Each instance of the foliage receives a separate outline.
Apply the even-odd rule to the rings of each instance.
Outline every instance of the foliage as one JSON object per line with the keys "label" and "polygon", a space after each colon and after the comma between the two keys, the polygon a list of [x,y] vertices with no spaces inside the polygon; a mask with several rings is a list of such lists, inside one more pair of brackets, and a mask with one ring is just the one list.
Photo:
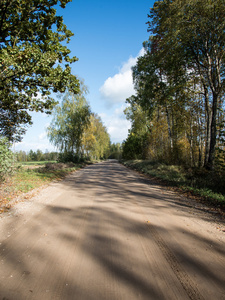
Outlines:
{"label": "foliage", "polygon": [[147,132],[146,146],[149,150],[144,152],[145,157],[158,160],[170,163],[199,167],[205,166],[205,168],[211,169],[218,168],[214,158],[223,162],[223,147],[221,138],[222,130],[218,128],[224,119],[224,112],[223,108],[225,80],[224,74],[225,68],[225,24],[224,20],[225,0],[212,1],[192,0],[178,0],[168,1],[164,0],[155,2],[154,6],[150,11],[149,31],[153,34],[143,45],[145,49],[144,55],[138,58],[137,62],[133,69],[133,79],[136,92],[135,96],[131,96],[127,101],[130,105],[125,112],[132,125],[131,132],[133,136],[127,138],[130,144],[126,149],[134,152],[133,157],[135,157],[135,150],[133,145],[136,134],[136,142],[140,144],[140,136]]}
{"label": "foliage", "polygon": [[148,147],[148,134],[138,135],[131,132],[130,133],[127,138],[122,145],[123,152],[122,153],[122,158],[125,159],[137,159],[146,158],[146,157],[145,153]]}
{"label": "foliage", "polygon": [[62,103],[55,108],[53,121],[52,122],[48,129],[48,135],[51,141],[60,151],[58,159],[61,162],[68,162],[70,161],[75,162],[84,161],[88,159],[102,159],[107,157],[109,152],[110,138],[108,133],[99,116],[91,112],[91,110],[86,100],[85,95],[87,93],[87,89],[84,84],[81,84],[81,89],[78,94],[74,94],[67,92],[62,99]]}
{"label": "foliage", "polygon": [[162,183],[172,186],[179,187],[183,193],[184,192],[199,196],[204,200],[212,203],[221,205],[225,208],[225,191],[224,172],[219,174],[217,172],[217,178],[213,178],[216,176],[208,171],[204,169],[187,169],[180,166],[174,165],[170,165],[155,161],[144,160],[130,160],[126,161],[123,161],[123,164],[131,168],[141,172],[155,178],[155,179],[159,179]]}
{"label": "foliage", "polygon": [[122,158],[127,159],[137,159],[146,158],[148,155],[149,141],[150,143],[149,136],[151,126],[150,121],[149,112],[144,109],[138,102],[137,97],[132,96],[125,101],[131,105],[124,110],[127,119],[131,121],[131,129],[129,130],[129,134],[127,138],[122,145]]}
{"label": "foliage", "polygon": [[90,117],[90,123],[88,126],[84,131],[82,142],[82,145],[83,149],[87,156],[93,159],[103,159],[107,157],[109,152],[110,140],[110,138],[106,128],[103,124],[100,117],[97,115],[92,113]]}
{"label": "foliage", "polygon": [[60,163],[66,163],[71,162],[77,164],[75,163],[80,163],[85,162],[89,160],[89,157],[85,155],[81,155],[83,156],[77,154],[72,151],[68,151],[64,152],[61,152],[59,153],[57,161]]}
{"label": "foliage", "polygon": [[41,186],[54,180],[63,178],[68,174],[78,169],[83,166],[80,164],[75,164],[69,165],[65,164],[51,163],[52,164],[47,163],[45,166],[41,166],[38,168],[32,169],[26,168],[20,168],[15,174],[13,178],[15,186],[16,191],[28,192],[28,191]]}
{"label": "foliage", "polygon": [[223,118],[219,124],[218,125],[218,138],[217,145],[216,162],[217,168],[219,168],[221,170],[225,170],[225,115],[223,112]]}
{"label": "foliage", "polygon": [[50,142],[60,150],[60,152],[67,156],[72,154],[72,156],[81,157],[83,153],[82,150],[82,140],[84,132],[87,127],[90,123],[90,119],[91,111],[89,106],[84,96],[85,92],[84,86],[83,88],[78,94],[74,94],[70,92],[65,93],[62,99],[61,105],[58,105],[55,109],[53,113],[53,119],[48,129],[48,135],[50,139]]}
{"label": "foliage", "polygon": [[66,45],[73,34],[65,25],[61,16],[57,16],[55,6],[59,3],[63,9],[70,0],[33,0],[29,1],[23,0],[1,0],[0,5],[0,108],[0,134],[8,137],[10,141],[16,141],[21,140],[21,136],[25,131],[27,125],[32,123],[31,118],[30,111],[38,111],[51,113],[52,109],[55,104],[55,100],[50,96],[51,92],[65,92],[66,88],[76,94],[79,90],[79,82],[76,76],[72,75],[70,64],[76,61],[78,58],[69,56],[70,52]]}
{"label": "foliage", "polygon": [[14,169],[14,156],[11,150],[10,149],[10,144],[7,139],[7,138],[0,137],[0,181],[4,180],[7,177],[11,175]]}
{"label": "foliage", "polygon": [[[217,134],[218,114],[218,109],[221,105],[225,84],[224,72],[225,68],[225,61],[224,57],[225,47],[225,23],[224,19],[225,9],[225,0],[208,1],[198,0],[174,0],[172,1],[156,1],[150,12],[149,30],[154,36],[155,43],[160,61],[164,69],[171,70],[173,74],[178,73],[173,69],[182,70],[186,70],[186,77],[192,77],[196,76],[202,86],[202,92],[205,96],[204,103],[206,110],[206,137],[205,166],[210,169],[213,169],[215,165],[215,158]],[[180,77],[179,72],[176,76]],[[210,93],[211,99],[209,97]]]}
{"label": "foliage", "polygon": [[111,159],[115,159],[120,160],[122,157],[122,145],[119,143],[114,143],[110,144],[109,154],[108,158]]}
{"label": "foliage", "polygon": [[47,149],[44,154],[42,151],[38,149],[38,150],[35,151],[31,150],[27,153],[24,151],[17,151],[15,154],[18,163],[19,162],[32,162],[43,161],[56,161],[58,157],[58,153],[56,152],[49,152]]}

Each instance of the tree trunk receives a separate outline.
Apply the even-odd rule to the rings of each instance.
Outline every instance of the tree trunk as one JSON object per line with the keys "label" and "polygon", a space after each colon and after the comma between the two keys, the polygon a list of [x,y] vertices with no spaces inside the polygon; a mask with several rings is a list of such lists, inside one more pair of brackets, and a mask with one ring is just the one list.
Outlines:
{"label": "tree trunk", "polygon": [[172,151],[173,147],[173,141],[172,137],[171,126],[170,117],[167,105],[166,106],[166,114],[168,129],[168,133],[170,145],[170,148]]}
{"label": "tree trunk", "polygon": [[204,88],[205,106],[205,110],[206,120],[205,124],[206,128],[206,133],[205,148],[205,152],[204,167],[207,167],[209,158],[210,145],[210,141],[211,133],[210,135],[211,119],[211,109],[209,103],[209,96],[207,87],[204,85],[203,84]]}
{"label": "tree trunk", "polygon": [[210,140],[210,144],[209,155],[207,164],[207,168],[210,170],[212,170],[214,169],[215,153],[216,147],[217,129],[217,113],[218,99],[218,95],[217,93],[213,93],[213,97],[212,114],[212,118],[210,132],[211,137]]}

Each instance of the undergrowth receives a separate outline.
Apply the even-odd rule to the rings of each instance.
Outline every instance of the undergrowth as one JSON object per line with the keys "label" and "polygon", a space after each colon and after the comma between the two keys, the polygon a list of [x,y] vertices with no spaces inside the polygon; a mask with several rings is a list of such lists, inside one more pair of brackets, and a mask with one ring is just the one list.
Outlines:
{"label": "undergrowth", "polygon": [[48,163],[56,163],[56,161],[30,161],[26,162],[18,163],[21,165],[27,166],[36,165],[34,166],[39,165],[44,165]]}
{"label": "undergrowth", "polygon": [[158,162],[147,161],[139,160],[130,160],[128,161],[123,161],[124,165],[131,168],[148,175],[161,180],[164,184],[177,187],[184,191],[200,197],[205,201],[225,207],[225,174],[220,171],[211,172],[204,169],[185,168],[181,166],[172,165],[168,165]]}

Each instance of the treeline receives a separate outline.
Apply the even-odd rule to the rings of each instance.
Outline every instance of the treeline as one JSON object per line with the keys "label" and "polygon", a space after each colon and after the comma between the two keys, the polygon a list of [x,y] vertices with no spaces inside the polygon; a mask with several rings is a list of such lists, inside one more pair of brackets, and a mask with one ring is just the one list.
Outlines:
{"label": "treeline", "polygon": [[109,156],[110,148],[110,138],[108,133],[99,116],[91,111],[91,109],[86,99],[87,87],[80,81],[80,90],[77,94],[67,91],[61,98],[60,104],[55,107],[53,113],[53,119],[47,130],[50,141],[59,151],[59,160],[64,162],[68,161],[77,162],[89,159],[104,159]]}
{"label": "treeline", "polygon": [[[25,162],[50,161],[59,161],[60,159],[60,153],[54,151],[50,152],[47,150],[44,152],[39,149],[35,151],[31,150],[27,152],[21,150],[11,154],[14,158],[16,162]],[[114,159],[120,159],[122,155],[122,148],[120,143],[110,143],[108,151],[105,158]]]}
{"label": "treeline", "polygon": [[139,58],[133,69],[133,78],[136,94],[127,99],[129,106],[125,111],[127,118],[131,121],[132,125],[129,135],[123,145],[123,157],[127,159],[140,158],[145,159],[160,160],[167,163],[180,164],[193,167],[203,167],[210,170],[223,167],[225,162],[225,115],[224,111],[225,71],[225,0],[210,1],[196,0],[176,0],[170,1],[164,0],[156,1],[149,15],[148,30],[151,34],[148,41],[144,42],[145,54]]}
{"label": "treeline", "polygon": [[58,157],[58,152],[50,152],[46,150],[47,151],[43,152],[39,149],[35,151],[31,150],[29,152],[23,151],[18,151],[15,153],[15,157],[17,162],[21,162],[38,161],[57,161]]}

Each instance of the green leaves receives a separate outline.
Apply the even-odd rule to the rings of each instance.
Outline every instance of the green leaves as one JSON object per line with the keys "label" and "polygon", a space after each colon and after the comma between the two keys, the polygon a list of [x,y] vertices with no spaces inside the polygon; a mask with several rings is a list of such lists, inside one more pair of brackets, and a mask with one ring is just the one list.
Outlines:
{"label": "green leaves", "polygon": [[82,138],[84,131],[88,125],[91,113],[90,108],[85,99],[84,94],[80,93],[76,95],[70,92],[66,92],[62,100],[62,103],[55,108],[53,122],[52,120],[51,124],[48,129],[48,135],[51,142],[63,152],[71,152],[80,155],[81,151],[82,142]]}
{"label": "green leaves", "polygon": [[110,138],[108,133],[99,116],[95,114],[92,113],[90,117],[90,122],[87,127],[84,131],[82,139],[82,146],[84,150],[88,155],[90,157],[96,159],[101,159],[106,158],[109,151],[110,142]]}
{"label": "green leaves", "polygon": [[[75,57],[70,57],[70,51],[64,44],[69,41],[73,33],[64,25],[62,16],[57,16],[55,6],[59,2],[62,8],[70,1],[68,0],[61,1],[55,0],[2,0],[0,4],[0,104],[2,109],[5,113],[19,116],[14,123],[14,126],[24,125],[31,122],[31,118],[27,123],[28,117],[24,112],[33,111],[50,112],[55,103],[54,99],[49,95],[53,92],[63,92],[67,89],[75,94],[79,92],[79,82],[76,76],[72,74],[70,64],[74,63],[78,59]],[[0,122],[0,133],[5,133],[5,122]],[[12,131],[8,136],[10,139],[14,139],[14,134]]]}
{"label": "green leaves", "polygon": [[8,148],[10,148],[10,145],[7,139],[5,138],[0,138],[0,181],[4,180],[6,178],[11,175],[14,169],[14,159],[12,151]]}
{"label": "green leaves", "polygon": [[[179,151],[180,157],[186,151],[182,159],[190,162],[191,165],[203,164],[210,169],[214,168],[218,128],[221,117],[218,111],[218,107],[223,107],[225,86],[225,23],[224,19],[225,11],[225,0],[162,0],[154,3],[149,15],[148,30],[152,35],[144,45],[146,51],[143,57],[138,58],[136,65],[133,69],[133,73],[136,95],[129,98],[127,102],[131,105],[128,117],[132,117],[132,132],[135,133],[134,129],[138,121],[137,109],[139,105],[153,120],[154,114],[160,120],[166,121],[168,125],[168,144],[171,151],[175,154],[173,158],[178,158],[176,147]],[[155,132],[152,127],[151,135]],[[156,138],[160,141],[160,134]],[[154,123],[159,127],[158,121]],[[222,118],[224,120],[224,108]]]}

